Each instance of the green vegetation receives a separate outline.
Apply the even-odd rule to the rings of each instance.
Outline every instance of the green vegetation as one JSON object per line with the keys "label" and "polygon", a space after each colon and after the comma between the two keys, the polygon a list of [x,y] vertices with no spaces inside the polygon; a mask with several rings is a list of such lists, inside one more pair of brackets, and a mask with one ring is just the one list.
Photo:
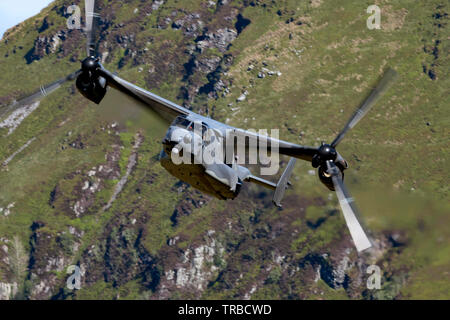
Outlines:
{"label": "green vegetation", "polygon": [[[382,1],[382,30],[368,30],[366,26],[368,1],[275,1],[231,1],[223,6],[210,6],[204,1],[167,0],[153,12],[151,1],[103,1],[102,17],[106,22],[100,47],[106,67],[120,76],[159,95],[231,125],[246,128],[279,128],[282,139],[306,145],[317,145],[322,141],[331,141],[354,110],[363,101],[387,67],[396,68],[400,78],[363,121],[349,133],[338,149],[351,165],[344,177],[374,238],[378,240],[376,252],[358,257],[354,250],[335,197],[320,182],[305,162],[297,165],[281,211],[270,205],[271,194],[257,186],[245,186],[239,198],[225,202],[203,195],[169,175],[157,162],[164,128],[147,112],[133,110],[125,101],[123,109],[115,110],[106,102],[98,106],[82,98],[71,83],[47,98],[8,136],[8,128],[0,128],[0,163],[33,138],[37,138],[6,166],[0,166],[0,248],[0,283],[18,283],[17,298],[48,299],[174,299],[183,298],[232,299],[248,297],[255,299],[449,299],[448,271],[450,267],[448,163],[449,116],[449,75],[448,6],[441,1]],[[57,0],[35,17],[10,30],[0,42],[0,108],[10,104],[16,98],[77,69],[85,51],[84,36],[80,30],[67,31],[62,11],[71,1]],[[219,38],[226,28],[235,30],[238,13],[252,22],[225,47],[215,42],[203,50],[196,47],[209,31]],[[108,210],[103,210],[128,166],[137,131],[144,136],[130,178]],[[365,288],[366,271],[357,267],[357,260],[365,265],[376,263],[383,270],[382,290],[373,292]],[[81,290],[72,292],[65,288],[66,266],[78,263],[87,269]],[[346,258],[350,261],[342,281],[335,275]],[[259,78],[262,67],[281,74]],[[53,38],[63,30],[64,34],[55,49]],[[235,100],[245,91],[249,91],[244,103]],[[225,84],[211,92],[219,79]],[[40,291],[40,280],[50,289]],[[12,204],[7,216],[3,211]]]}

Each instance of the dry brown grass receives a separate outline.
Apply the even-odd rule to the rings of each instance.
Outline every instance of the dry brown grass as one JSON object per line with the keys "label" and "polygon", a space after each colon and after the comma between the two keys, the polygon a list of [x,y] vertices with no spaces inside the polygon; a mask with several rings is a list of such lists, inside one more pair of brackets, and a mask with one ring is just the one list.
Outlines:
{"label": "dry brown grass", "polygon": [[381,16],[381,30],[385,31],[389,31],[397,30],[401,29],[405,21],[405,19],[408,13],[407,9],[403,8],[399,10],[393,10],[392,6],[388,5],[382,7]]}

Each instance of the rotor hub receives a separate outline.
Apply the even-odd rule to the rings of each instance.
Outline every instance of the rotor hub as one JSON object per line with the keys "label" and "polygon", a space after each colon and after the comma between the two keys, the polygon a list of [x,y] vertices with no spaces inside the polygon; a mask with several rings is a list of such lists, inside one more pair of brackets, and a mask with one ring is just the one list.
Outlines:
{"label": "rotor hub", "polygon": [[88,57],[82,61],[82,70],[85,71],[93,72],[97,70],[99,66],[99,60],[93,57]]}
{"label": "rotor hub", "polygon": [[325,144],[323,143],[319,148],[318,153],[320,157],[323,161],[332,160],[334,161],[336,159],[337,155],[336,149],[330,146],[331,145]]}
{"label": "rotor hub", "polygon": [[332,160],[330,161],[335,161],[337,157],[337,152],[335,148],[328,144],[322,143],[322,144],[319,148],[317,153],[314,156],[312,160],[312,166],[316,168],[323,164],[327,161]]}

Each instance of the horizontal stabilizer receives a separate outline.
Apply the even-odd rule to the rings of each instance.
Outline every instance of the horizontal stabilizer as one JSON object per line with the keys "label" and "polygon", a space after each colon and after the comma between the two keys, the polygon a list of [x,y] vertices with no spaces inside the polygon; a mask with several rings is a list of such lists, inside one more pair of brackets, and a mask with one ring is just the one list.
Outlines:
{"label": "horizontal stabilizer", "polygon": [[270,181],[251,175],[247,177],[246,180],[251,182],[262,186],[269,189],[276,190],[277,185],[274,183]]}

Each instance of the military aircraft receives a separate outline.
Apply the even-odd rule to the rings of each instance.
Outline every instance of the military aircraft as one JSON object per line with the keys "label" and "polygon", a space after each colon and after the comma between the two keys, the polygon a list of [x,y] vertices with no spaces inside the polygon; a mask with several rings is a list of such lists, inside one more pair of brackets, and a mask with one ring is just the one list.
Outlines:
{"label": "military aircraft", "polygon": [[[29,105],[54,92],[66,82],[75,80],[77,89],[84,97],[100,105],[106,96],[113,96],[119,93],[128,97],[130,102],[148,108],[157,119],[165,123],[168,129],[162,141],[163,147],[160,156],[161,164],[169,173],[203,192],[207,193],[221,199],[234,199],[239,193],[243,182],[252,182],[274,191],[273,203],[280,206],[297,158],[309,162],[314,168],[318,168],[318,175],[321,182],[331,190],[336,192],[346,223],[358,252],[371,248],[371,242],[357,219],[357,209],[343,181],[343,171],[349,167],[347,162],[335,149],[345,136],[367,113],[396,77],[396,71],[389,69],[374,90],[356,111],[334,140],[329,144],[323,142],[319,147],[304,146],[263,135],[247,130],[239,129],[198,114],[135,85],[104,68],[96,52],[96,45],[93,39],[94,19],[100,16],[94,13],[95,0],[85,0],[86,13],[87,57],[81,63],[81,68],[62,79],[41,88],[35,93],[14,103],[0,112],[0,117],[18,108]],[[243,164],[249,153],[265,148],[268,154],[275,153],[291,157],[279,181],[275,183],[252,174]],[[199,159],[198,154],[204,154],[204,150],[223,151],[221,156],[215,156],[213,161],[208,163],[203,159]],[[237,149],[246,151],[239,162]],[[123,113],[127,113],[129,105],[121,105]],[[194,161],[178,161],[181,156]]]}

